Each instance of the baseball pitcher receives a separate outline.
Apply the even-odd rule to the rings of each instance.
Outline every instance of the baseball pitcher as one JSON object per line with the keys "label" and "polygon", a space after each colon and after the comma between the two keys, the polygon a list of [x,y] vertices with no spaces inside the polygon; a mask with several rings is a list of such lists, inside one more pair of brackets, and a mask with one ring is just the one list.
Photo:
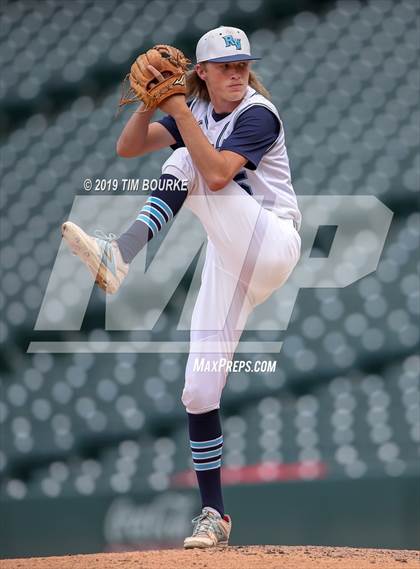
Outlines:
{"label": "baseball pitcher", "polygon": [[[73,253],[78,255],[92,273],[98,285],[108,293],[116,293],[127,274],[131,263],[142,248],[174,218],[181,207],[188,207],[200,220],[208,236],[202,280],[192,317],[190,337],[190,352],[186,368],[182,401],[186,408],[192,455],[202,501],[202,511],[193,521],[193,533],[183,542],[186,548],[206,548],[228,543],[232,522],[224,510],[221,481],[221,464],[223,437],[219,414],[221,394],[226,382],[226,368],[214,366],[197,369],[196,360],[231,360],[251,311],[285,283],[299,259],[301,243],[299,232],[301,218],[291,180],[282,121],[266,90],[251,69],[252,56],[247,35],[238,28],[221,26],[206,33],[197,43],[195,67],[188,72],[189,61],[177,48],[159,44],[138,57],[131,67],[126,83],[128,90],[121,99],[121,105],[131,102],[140,102],[139,109],[130,117],[117,143],[117,153],[122,157],[136,157],[170,146],[174,152],[163,165],[158,188],[152,192],[129,229],[118,237],[111,235],[106,239],[88,235],[74,223],[67,222],[62,225],[63,237]],[[160,120],[151,122],[157,107],[167,114]]]}

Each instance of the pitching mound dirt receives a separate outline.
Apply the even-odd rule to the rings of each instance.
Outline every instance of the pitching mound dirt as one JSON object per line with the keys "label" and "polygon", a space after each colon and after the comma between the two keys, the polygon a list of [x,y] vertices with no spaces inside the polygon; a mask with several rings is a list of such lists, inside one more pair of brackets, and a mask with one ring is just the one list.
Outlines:
{"label": "pitching mound dirt", "polygon": [[227,548],[217,548],[210,550],[170,550],[117,553],[41,558],[0,560],[0,569],[159,569],[195,569],[221,567],[225,569],[389,569],[420,569],[420,555],[418,551],[396,550],[381,550],[346,548],[318,547],[247,546],[232,546]]}

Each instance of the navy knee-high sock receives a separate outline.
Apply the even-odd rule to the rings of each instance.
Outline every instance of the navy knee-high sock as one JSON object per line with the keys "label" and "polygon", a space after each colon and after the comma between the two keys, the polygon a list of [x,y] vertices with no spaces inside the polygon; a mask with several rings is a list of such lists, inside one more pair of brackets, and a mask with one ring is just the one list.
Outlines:
{"label": "navy knee-high sock", "polygon": [[223,516],[224,512],[221,483],[221,461],[223,442],[223,437],[221,428],[219,408],[202,414],[195,414],[187,413],[188,417],[189,433],[194,466],[199,486],[202,503],[202,507],[209,506],[215,509]]}
{"label": "navy knee-high sock", "polygon": [[134,222],[127,231],[116,240],[118,244],[123,260],[127,263],[131,263],[134,258],[151,238],[152,239],[168,222],[170,222],[182,206],[188,194],[187,190],[178,178],[169,174],[164,174],[160,176],[158,189],[153,190]]}

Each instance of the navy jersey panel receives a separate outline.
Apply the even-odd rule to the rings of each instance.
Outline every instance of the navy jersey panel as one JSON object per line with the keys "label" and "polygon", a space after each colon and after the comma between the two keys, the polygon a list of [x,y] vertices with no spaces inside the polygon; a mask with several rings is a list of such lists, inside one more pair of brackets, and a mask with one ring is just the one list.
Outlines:
{"label": "navy jersey panel", "polygon": [[[233,131],[225,140],[222,144],[219,150],[228,150],[239,154],[245,157],[249,161],[244,166],[249,169],[255,170],[264,155],[275,141],[280,133],[280,123],[276,116],[266,107],[256,105],[246,110],[238,117]],[[185,146],[184,142],[174,119],[169,114],[158,121],[167,129],[174,138],[176,142],[170,147],[174,150]],[[227,116],[227,113],[219,114],[213,112],[213,117],[216,121],[221,120]]]}
{"label": "navy jersey panel", "polygon": [[[185,146],[184,142],[177,126],[175,119],[170,115],[165,115],[163,118],[157,121],[165,127],[174,138],[176,142],[172,145],[170,145],[171,149],[174,150]],[[187,101],[187,105],[190,109],[193,106],[194,99]]]}
{"label": "navy jersey panel", "polygon": [[167,115],[160,120],[156,122],[158,122],[164,126],[174,138],[176,142],[172,145],[170,147],[174,150],[185,146],[181,135],[179,131],[174,118],[169,115]]}
{"label": "navy jersey panel", "polygon": [[232,132],[224,141],[219,150],[228,150],[239,154],[245,157],[249,161],[245,164],[245,168],[255,170],[264,155],[276,140],[280,132],[280,123],[277,117],[268,109],[262,106],[253,106],[241,114],[238,118]]}

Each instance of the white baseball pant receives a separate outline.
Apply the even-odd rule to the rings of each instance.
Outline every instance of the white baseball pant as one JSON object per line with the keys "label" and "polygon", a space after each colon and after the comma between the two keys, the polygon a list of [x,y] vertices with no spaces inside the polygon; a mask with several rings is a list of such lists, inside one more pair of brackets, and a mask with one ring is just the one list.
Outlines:
{"label": "white baseball pant", "polygon": [[181,148],[175,151],[163,165],[162,172],[188,181],[188,196],[184,204],[198,217],[207,232],[208,240],[201,285],[193,311],[190,334],[190,350],[186,370],[182,401],[189,413],[198,414],[207,412],[220,407],[221,394],[226,382],[227,373],[225,369],[201,371],[193,368],[203,358],[211,363],[222,359],[231,360],[250,314],[254,308],[285,283],[299,259],[301,243],[300,237],[291,219],[282,219],[264,207],[235,182],[231,181],[221,190],[214,192],[209,189],[203,177],[195,166],[187,149]]}

